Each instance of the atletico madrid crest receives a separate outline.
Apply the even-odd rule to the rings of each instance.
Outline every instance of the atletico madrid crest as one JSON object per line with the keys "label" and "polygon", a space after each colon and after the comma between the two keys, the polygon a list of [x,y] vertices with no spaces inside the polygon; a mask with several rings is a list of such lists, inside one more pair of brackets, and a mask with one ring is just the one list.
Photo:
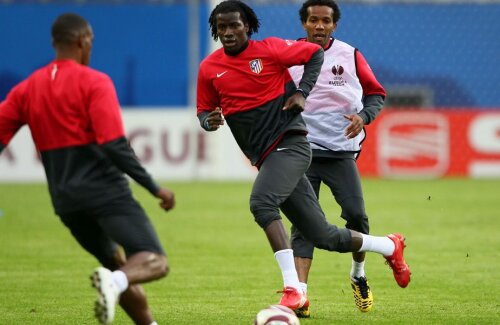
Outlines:
{"label": "atletico madrid crest", "polygon": [[259,74],[263,69],[263,65],[261,59],[256,59],[249,62],[250,68],[253,73]]}

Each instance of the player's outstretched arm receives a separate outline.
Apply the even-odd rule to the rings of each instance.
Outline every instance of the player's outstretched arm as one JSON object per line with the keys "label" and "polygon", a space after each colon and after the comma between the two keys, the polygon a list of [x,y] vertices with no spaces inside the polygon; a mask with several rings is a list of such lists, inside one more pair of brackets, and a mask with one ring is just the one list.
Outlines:
{"label": "player's outstretched arm", "polygon": [[129,145],[125,137],[122,137],[102,144],[101,147],[116,167],[129,176],[155,196],[156,196],[160,188],[141,164],[132,149]]}

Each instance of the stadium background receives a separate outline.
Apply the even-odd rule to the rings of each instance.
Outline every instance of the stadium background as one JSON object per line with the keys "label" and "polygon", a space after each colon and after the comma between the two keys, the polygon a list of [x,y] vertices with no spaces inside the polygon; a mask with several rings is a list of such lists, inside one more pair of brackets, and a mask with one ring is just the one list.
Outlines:
{"label": "stadium background", "polygon": [[[364,176],[405,178],[459,176],[482,177],[500,177],[500,20],[500,1],[405,1],[338,1],[343,13],[335,36],[360,49],[388,93],[386,110],[375,123],[367,128],[368,137],[359,161],[360,168]],[[207,21],[209,12],[218,1],[187,0],[183,1],[0,1],[0,36],[2,40],[0,55],[0,100],[4,99],[11,87],[54,57],[50,44],[50,25],[58,14],[70,11],[79,13],[90,21],[96,35],[91,66],[109,74],[115,83],[124,114],[128,135],[137,154],[153,174],[165,179],[249,179],[256,174],[236,148],[227,129],[209,134],[200,132],[194,110],[196,73],[200,60],[217,46],[210,38]],[[273,36],[294,39],[304,35],[298,19],[298,10],[302,1],[268,0],[246,1],[255,9],[262,23],[261,31],[252,38],[257,39]],[[0,181],[43,181],[43,172],[32,147],[27,130],[23,130],[0,158]]]}

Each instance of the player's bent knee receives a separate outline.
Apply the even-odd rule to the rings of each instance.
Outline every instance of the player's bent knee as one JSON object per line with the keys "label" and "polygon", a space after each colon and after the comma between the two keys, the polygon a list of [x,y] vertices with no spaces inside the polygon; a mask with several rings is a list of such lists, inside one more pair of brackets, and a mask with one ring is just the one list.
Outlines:
{"label": "player's bent knee", "polygon": [[280,220],[281,218],[278,214],[277,216],[275,215],[272,216],[268,215],[263,215],[259,216],[254,216],[255,220],[260,227],[264,230],[274,221],[276,220]]}
{"label": "player's bent knee", "polygon": [[167,260],[166,256],[160,255],[158,255],[159,265],[159,272],[160,278],[165,277],[167,276],[170,271],[170,267]]}
{"label": "player's bent knee", "polygon": [[167,276],[170,270],[168,262],[166,256],[158,253],[148,252],[143,252],[139,254],[142,256],[141,262],[144,268],[147,269],[150,276],[150,280],[155,279],[159,279]]}
{"label": "player's bent knee", "polygon": [[351,218],[345,218],[347,222],[346,223],[346,228],[357,231],[364,234],[369,234],[369,226],[368,217],[364,214],[360,215],[358,215]]}
{"label": "player's bent knee", "polygon": [[262,229],[266,229],[269,224],[275,220],[280,220],[281,218],[279,214],[278,206],[272,206],[266,203],[261,200],[255,198],[251,198],[250,203],[250,210],[252,213],[256,222]]}
{"label": "player's bent knee", "polygon": [[346,228],[348,228],[365,234],[369,234],[369,225],[368,218],[363,207],[356,205],[351,205],[347,207],[343,207],[342,216],[346,221]]}

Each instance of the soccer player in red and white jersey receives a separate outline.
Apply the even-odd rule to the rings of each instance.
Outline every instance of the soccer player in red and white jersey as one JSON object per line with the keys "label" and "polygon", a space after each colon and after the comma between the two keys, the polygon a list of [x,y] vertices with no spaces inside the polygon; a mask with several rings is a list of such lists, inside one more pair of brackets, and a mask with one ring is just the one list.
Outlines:
{"label": "soccer player in red and white jersey", "polygon": [[108,324],[114,319],[115,304],[119,303],[136,324],[148,325],[155,324],[143,290],[139,284],[164,277],[169,269],[166,257],[156,233],[144,211],[134,199],[124,174],[128,175],[161,201],[160,206],[167,211],[175,207],[174,193],[157,185],[139,162],[126,139],[119,105],[114,85],[108,76],[88,67],[92,50],[93,32],[89,23],[79,15],[68,13],[58,17],[52,25],[52,41],[56,56],[55,60],[34,72],[26,79],[13,88],[4,101],[0,103],[0,152],[4,149],[15,134],[24,124],[29,126],[35,145],[41,156],[53,205],[56,213],[82,247],[97,258],[103,266],[95,269],[90,279],[97,292],[95,315],[101,323]]}
{"label": "soccer player in red and white jersey", "polygon": [[[320,45],[324,50],[324,60],[319,77],[306,102],[303,116],[308,128],[308,139],[311,144],[313,155],[311,165],[306,174],[319,198],[320,186],[322,182],[329,187],[336,201],[341,206],[341,217],[346,220],[346,227],[364,234],[369,234],[369,224],[365,209],[360,178],[355,161],[361,149],[361,144],[365,137],[364,126],[373,121],[383,107],[386,92],[378,81],[361,53],[350,45],[332,37],[340,17],[339,6],[332,0],[309,0],[304,2],[299,12],[301,21],[308,37],[300,40]],[[361,312],[369,312],[373,304],[373,296],[367,281],[364,268],[365,252],[352,252],[353,257],[350,278],[356,305]],[[297,227],[292,227],[292,246],[294,253],[296,266],[303,291],[307,293],[307,280],[312,262],[314,245],[303,236]],[[304,67],[295,66],[288,70],[297,84],[300,80]],[[308,308],[302,308],[296,313],[302,317],[309,317],[310,313]]]}
{"label": "soccer player in red and white jersey", "polygon": [[[208,131],[215,131],[226,122],[243,153],[259,171],[254,183],[250,199],[250,209],[257,223],[265,232],[282,273],[284,287],[280,303],[294,310],[307,307],[309,302],[300,285],[288,236],[280,216],[280,209],[292,223],[316,247],[332,251],[345,252],[370,251],[380,253],[388,259],[396,279],[407,282],[410,274],[403,257],[404,242],[399,234],[386,237],[365,236],[356,231],[338,228],[327,222],[313,189],[305,174],[310,164],[311,148],[306,136],[307,130],[301,114],[307,97],[313,88],[319,74],[323,60],[323,50],[319,45],[308,42],[289,41],[273,37],[258,41],[250,40],[251,35],[258,31],[260,24],[254,11],[240,0],[222,1],[211,13],[209,21],[214,40],[220,39],[223,47],[203,60],[199,69],[197,91],[197,113],[201,126]],[[287,68],[295,65],[304,65],[303,72],[296,88]]]}

